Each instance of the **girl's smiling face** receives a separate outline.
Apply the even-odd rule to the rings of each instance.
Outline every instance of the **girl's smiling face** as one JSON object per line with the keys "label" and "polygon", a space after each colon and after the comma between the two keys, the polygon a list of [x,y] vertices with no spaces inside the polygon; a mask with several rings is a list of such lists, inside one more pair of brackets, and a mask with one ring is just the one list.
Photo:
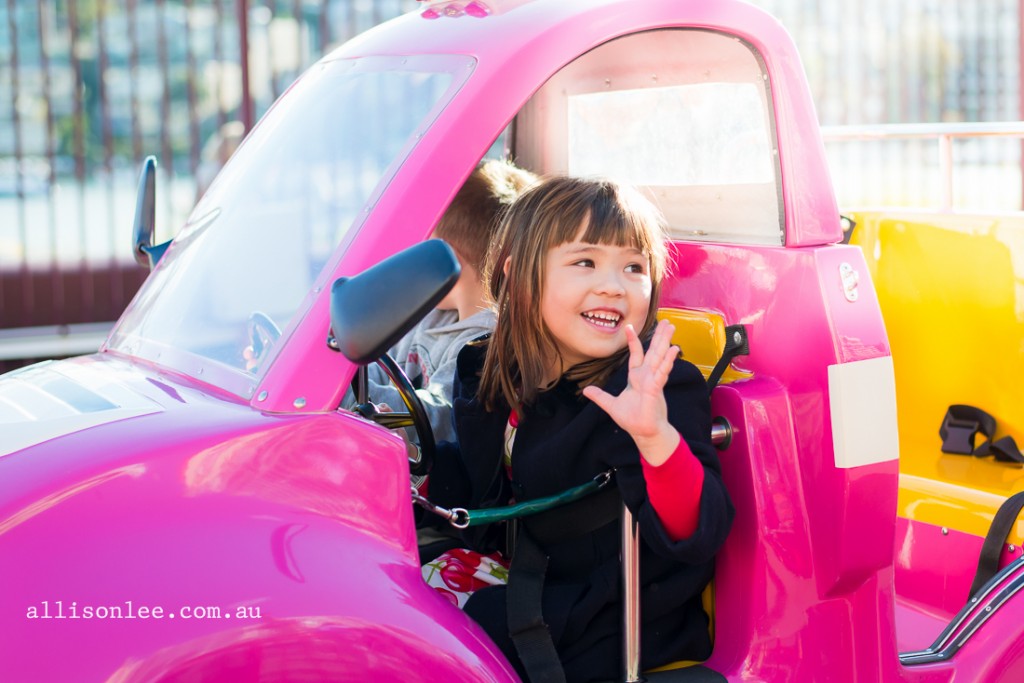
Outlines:
{"label": "girl's smiling face", "polygon": [[636,247],[581,242],[586,226],[582,227],[575,240],[551,248],[546,255],[540,309],[541,317],[556,343],[561,359],[551,359],[547,380],[554,380],[569,368],[589,360],[608,357],[626,346],[625,326],[630,323],[638,332],[643,329],[649,311],[652,289],[649,257]]}

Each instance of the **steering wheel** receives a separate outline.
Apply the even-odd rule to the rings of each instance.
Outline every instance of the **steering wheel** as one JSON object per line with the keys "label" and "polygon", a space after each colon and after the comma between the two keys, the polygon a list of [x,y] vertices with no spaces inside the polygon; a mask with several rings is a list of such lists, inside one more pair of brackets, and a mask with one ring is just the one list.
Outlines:
{"label": "steering wheel", "polygon": [[243,353],[246,363],[246,370],[255,371],[267,350],[281,335],[280,329],[270,317],[261,311],[253,311],[249,316],[247,323],[247,330],[250,344]]}
{"label": "steering wheel", "polygon": [[[405,405],[406,412],[380,412],[369,402],[358,404],[354,410],[364,417],[388,429],[411,427],[415,429],[419,442],[419,458],[409,458],[410,472],[415,475],[423,475],[428,473],[432,466],[436,451],[436,445],[432,429],[424,406],[407,376],[391,356],[385,352],[376,362],[399,391]],[[354,390],[357,397],[361,395],[359,383],[366,380],[365,368],[361,368],[356,376]]]}

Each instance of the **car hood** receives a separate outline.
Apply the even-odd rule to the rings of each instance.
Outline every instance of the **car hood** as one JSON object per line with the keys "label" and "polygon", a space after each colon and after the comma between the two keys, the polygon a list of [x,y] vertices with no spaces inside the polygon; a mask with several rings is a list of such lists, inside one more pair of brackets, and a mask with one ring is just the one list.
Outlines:
{"label": "car hood", "polygon": [[27,467],[38,474],[41,468],[26,463],[43,456],[50,472],[110,466],[117,462],[144,462],[176,452],[195,451],[240,435],[273,427],[279,420],[250,406],[249,402],[195,379],[169,372],[129,357],[105,352],[92,355],[37,364],[0,376],[0,467],[8,476]]}
{"label": "car hood", "polygon": [[[47,361],[0,376],[0,427],[5,435],[0,442],[0,456],[7,455],[35,445],[105,424],[159,412],[165,409],[161,402],[139,390],[138,375],[133,378],[126,374],[127,367],[118,363],[103,362],[92,357],[60,361]],[[150,382],[150,388],[159,391],[159,384]]]}

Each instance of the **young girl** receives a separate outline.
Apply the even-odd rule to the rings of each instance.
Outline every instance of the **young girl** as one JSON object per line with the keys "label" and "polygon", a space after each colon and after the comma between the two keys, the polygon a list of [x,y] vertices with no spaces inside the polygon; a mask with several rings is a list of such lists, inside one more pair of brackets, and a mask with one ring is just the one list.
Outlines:
{"label": "young girl", "polygon": [[615,487],[568,506],[522,520],[513,535],[489,528],[466,539],[480,552],[500,550],[512,559],[508,585],[491,585],[473,592],[463,609],[483,626],[525,680],[612,680],[622,674],[619,508],[623,500],[639,522],[642,537],[641,568],[642,667],[648,668],[680,659],[703,659],[710,655],[708,620],[701,606],[701,591],[713,576],[713,559],[728,533],[733,514],[710,438],[710,407],[704,378],[671,344],[672,326],[654,318],[667,256],[661,221],[654,207],[637,192],[605,181],[553,177],[525,192],[510,208],[492,246],[485,277],[498,314],[493,337],[466,346],[459,355],[453,412],[459,444],[442,443],[431,475],[430,498],[441,505],[474,508],[504,505],[556,494],[613,470]]}

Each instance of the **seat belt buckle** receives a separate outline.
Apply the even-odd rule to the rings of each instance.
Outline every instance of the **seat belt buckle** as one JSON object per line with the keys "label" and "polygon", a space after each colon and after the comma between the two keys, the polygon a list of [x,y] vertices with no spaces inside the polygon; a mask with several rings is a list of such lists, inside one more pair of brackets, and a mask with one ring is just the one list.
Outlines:
{"label": "seat belt buckle", "polygon": [[956,419],[947,412],[940,434],[943,440],[941,451],[945,453],[971,455],[974,451],[975,437],[980,430],[981,425],[977,420]]}

